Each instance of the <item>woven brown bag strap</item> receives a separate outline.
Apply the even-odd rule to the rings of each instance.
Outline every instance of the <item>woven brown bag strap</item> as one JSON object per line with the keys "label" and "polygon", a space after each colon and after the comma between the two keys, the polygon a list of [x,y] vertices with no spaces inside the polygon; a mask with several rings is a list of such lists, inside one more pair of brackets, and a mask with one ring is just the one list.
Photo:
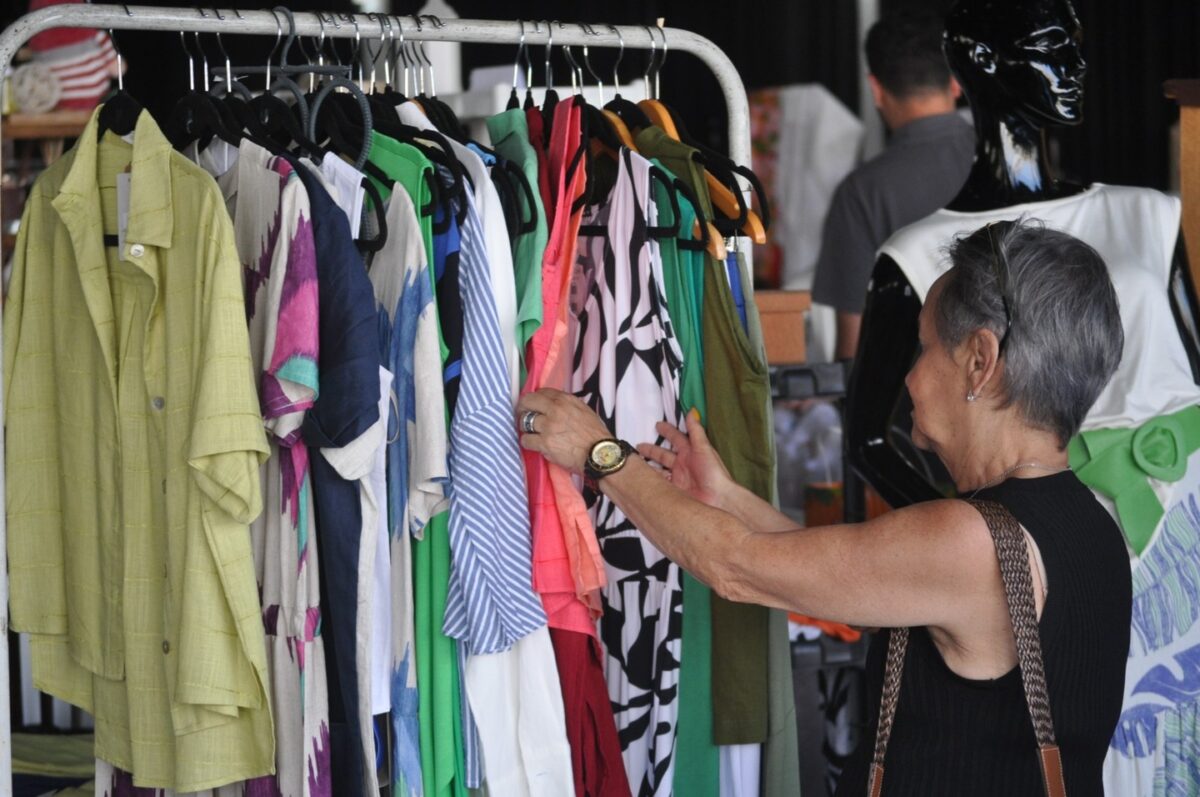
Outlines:
{"label": "woven brown bag strap", "polygon": [[[1009,510],[992,501],[969,500],[986,521],[995,545],[1016,642],[1021,676],[1039,750],[1039,760],[1046,797],[1066,797],[1061,757],[1055,739],[1046,684],[1027,547],[1023,531]],[[883,764],[894,720],[908,637],[908,628],[891,629],[887,656],[875,748],[868,784],[869,797],[881,797],[884,771]]]}

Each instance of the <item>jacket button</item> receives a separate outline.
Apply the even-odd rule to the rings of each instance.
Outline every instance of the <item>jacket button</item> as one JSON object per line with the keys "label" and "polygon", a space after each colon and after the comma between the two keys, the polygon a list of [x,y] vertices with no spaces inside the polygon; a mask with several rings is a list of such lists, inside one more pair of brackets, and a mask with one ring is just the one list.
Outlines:
{"label": "jacket button", "polygon": [[155,410],[162,410],[165,405],[165,401],[163,397],[154,397],[152,400],[152,404]]}
{"label": "jacket button", "polygon": [[164,640],[162,644],[162,650],[164,654],[169,654],[170,650],[170,646],[169,641]]}
{"label": "jacket button", "polygon": [[144,255],[145,250],[143,245],[135,243],[130,245],[129,250],[130,256],[135,257],[140,257]]}

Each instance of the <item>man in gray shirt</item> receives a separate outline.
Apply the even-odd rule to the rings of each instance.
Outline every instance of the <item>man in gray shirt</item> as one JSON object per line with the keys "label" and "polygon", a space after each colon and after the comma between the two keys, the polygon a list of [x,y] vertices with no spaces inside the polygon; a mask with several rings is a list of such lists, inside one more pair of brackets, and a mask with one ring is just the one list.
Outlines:
{"label": "man in gray shirt", "polygon": [[878,249],[893,232],[949,204],[964,183],[973,162],[975,139],[971,125],[954,110],[960,90],[946,63],[941,46],[943,24],[939,17],[927,14],[902,13],[879,20],[868,33],[865,50],[874,102],[892,135],[884,152],[849,174],[836,190],[827,216],[813,286],[813,301],[834,307],[837,314],[836,359],[855,356],[866,293]]}

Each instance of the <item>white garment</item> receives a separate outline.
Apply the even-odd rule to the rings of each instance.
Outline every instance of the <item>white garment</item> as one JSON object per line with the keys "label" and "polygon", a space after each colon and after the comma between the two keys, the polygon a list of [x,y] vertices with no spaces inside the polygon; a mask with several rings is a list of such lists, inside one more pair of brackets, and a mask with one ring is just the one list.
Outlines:
{"label": "white garment", "polygon": [[[520,360],[517,343],[517,298],[511,244],[508,234],[503,208],[486,166],[478,155],[468,147],[450,139],[451,153],[465,168],[472,182],[476,209],[481,220],[492,288],[510,379],[510,390],[514,407],[520,390]],[[411,103],[403,103],[396,108],[402,122],[422,130],[433,130],[434,126],[421,110]]]}
{"label": "white garment", "polygon": [[468,656],[465,677],[467,695],[480,736],[487,789],[490,794],[518,797],[569,797],[575,791],[559,676],[548,631],[544,626],[515,643],[512,649],[498,654]]}
{"label": "white garment", "polygon": [[309,174],[314,177],[324,190],[328,193],[334,204],[340,207],[341,199],[339,189],[335,184],[331,182],[322,170],[321,166],[308,157],[303,157],[298,160]]}
{"label": "white garment", "polygon": [[240,153],[239,147],[232,146],[220,138],[214,138],[204,149],[200,149],[199,142],[193,142],[184,149],[183,153],[187,158],[201,167],[216,178],[226,173],[237,163]]}
{"label": "white garment", "polygon": [[1124,353],[1115,375],[1096,401],[1083,424],[1083,430],[1112,427],[1127,428],[1140,425],[1148,419],[1200,403],[1200,390],[1192,379],[1190,366],[1168,300],[1170,270],[1180,223],[1180,201],[1150,189],[1095,184],[1082,193],[1069,197],[974,213],[941,210],[901,230],[886,241],[879,252],[895,260],[922,301],[934,281],[949,268],[943,250],[956,234],[973,232],[989,222],[1023,217],[1042,220],[1047,226],[1075,236],[1095,248],[1106,264],[1119,300],[1125,339]]}
{"label": "white garment", "polygon": [[[392,661],[391,571],[386,473],[386,432],[378,442],[369,479],[369,485],[378,507],[375,518],[375,557],[373,570],[374,592],[371,608],[370,671],[371,710],[373,714],[383,714],[391,710],[391,692],[390,677]],[[380,367],[380,388],[379,415],[386,429],[391,404],[392,374],[386,368]]]}
{"label": "white garment", "polygon": [[[412,358],[414,390],[413,405],[405,414],[413,416],[408,421],[408,493],[405,526],[416,539],[423,539],[423,529],[430,520],[449,506],[444,487],[448,482],[448,438],[439,331],[436,306],[433,302],[427,257],[415,207],[408,193],[397,182],[389,200],[387,218],[389,234],[385,245],[372,261],[369,273],[377,301],[388,313],[394,325],[397,305],[402,295],[423,281],[429,284],[430,295],[426,304],[420,306]],[[400,374],[393,376],[399,384]]]}
{"label": "white garment", "polygon": [[[421,794],[417,679],[414,646],[415,636],[411,536],[422,536],[425,523],[440,510],[437,505],[444,501],[441,484],[447,473],[447,440],[436,308],[421,227],[411,198],[400,185],[394,185],[387,209],[388,239],[368,269],[378,307],[388,314],[392,335],[386,362],[395,369],[388,418],[388,450],[392,471],[387,474],[392,588],[391,593],[391,750],[393,794],[410,796]],[[412,341],[403,335],[411,331]]]}
{"label": "white garment", "polygon": [[758,744],[743,744],[719,746],[719,797],[759,797],[760,789],[762,745]]}
{"label": "white garment", "polygon": [[[372,485],[372,475],[377,453],[386,441],[387,412],[354,440],[341,448],[321,448],[320,453],[344,480],[358,482],[360,499],[362,529],[359,554],[357,603],[359,607],[355,631],[359,701],[356,711],[363,742],[364,791],[373,795],[379,790],[374,750],[373,719],[376,646],[372,636],[376,631],[376,598],[380,588],[376,570],[380,513],[386,513],[386,496],[377,496]],[[392,377],[390,371],[380,366],[380,380],[383,396],[389,396]],[[388,601],[389,618],[387,632],[388,643],[383,663],[390,675],[390,597]],[[390,596],[390,572],[387,589]]]}
{"label": "white garment", "polygon": [[[570,292],[572,325],[577,329],[570,389],[599,415],[614,436],[625,440],[664,442],[655,427],[659,420],[679,428],[683,421],[678,399],[683,356],[671,322],[665,297],[662,263],[657,241],[646,234],[647,226],[657,223],[657,210],[650,194],[651,163],[644,158],[623,148],[616,180],[606,203],[585,208],[583,224],[604,228],[605,234],[580,237]],[[640,795],[669,796],[673,785],[678,697],[682,595],[678,566],[667,558],[606,495],[584,494],[604,559],[607,584],[601,591],[604,613],[600,620],[600,636],[605,644],[604,672],[631,791]]]}
{"label": "white garment", "polygon": [[346,214],[350,227],[352,237],[358,239],[361,224],[364,195],[362,184],[364,175],[352,165],[331,152],[324,155],[319,168],[322,175],[328,183],[335,187],[337,191],[330,191],[331,196],[337,204]]}
{"label": "white garment", "polygon": [[836,188],[857,164],[863,136],[863,123],[822,85],[786,85],[778,90],[781,117],[777,153],[777,175],[770,238],[783,249],[783,289],[810,291],[821,246],[824,220]]}
{"label": "white garment", "polygon": [[[835,189],[859,162],[864,132],[863,123],[825,88],[815,83],[755,91],[751,95],[751,105],[777,102],[779,107],[778,136],[773,163],[769,164],[775,173],[771,211],[770,242],[778,246],[782,254],[782,288],[786,290],[811,290],[822,241],[824,223]],[[836,316],[832,307],[814,302],[807,315],[809,360],[816,362],[832,360],[836,338]],[[763,173],[756,162],[753,167],[759,174]]]}

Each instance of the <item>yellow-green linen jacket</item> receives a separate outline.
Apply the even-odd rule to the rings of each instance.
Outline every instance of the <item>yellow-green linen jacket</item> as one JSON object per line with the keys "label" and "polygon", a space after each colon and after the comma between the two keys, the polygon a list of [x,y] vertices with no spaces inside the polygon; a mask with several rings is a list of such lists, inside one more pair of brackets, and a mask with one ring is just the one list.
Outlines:
{"label": "yellow-green linen jacket", "polygon": [[[240,267],[223,198],[211,177],[172,149],[148,114],[141,113],[131,145],[108,131],[99,139],[95,113],[74,149],[46,170],[34,186],[22,219],[4,321],[4,351],[8,543],[13,628],[32,634],[36,686],[95,715],[97,756],[133,773],[136,785],[195,791],[274,771],[274,737],[267,689],[265,644],[248,525],[261,509],[259,466],[268,451],[252,372]],[[118,172],[130,172],[124,250],[105,246],[103,234],[118,231]]]}

